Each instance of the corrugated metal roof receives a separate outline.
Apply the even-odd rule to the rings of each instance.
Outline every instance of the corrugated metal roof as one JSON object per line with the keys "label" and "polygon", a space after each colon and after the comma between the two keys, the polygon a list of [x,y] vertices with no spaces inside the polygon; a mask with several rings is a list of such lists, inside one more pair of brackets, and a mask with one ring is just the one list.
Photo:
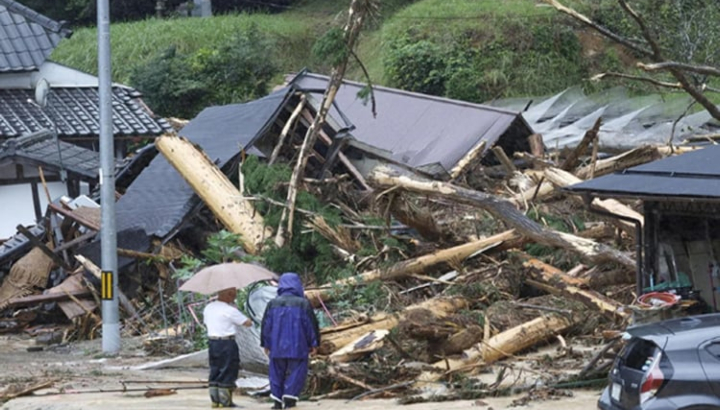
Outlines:
{"label": "corrugated metal roof", "polygon": [[37,70],[49,56],[62,38],[68,37],[73,33],[63,25],[40,14],[13,0],[0,0],[0,72],[27,71]]}
{"label": "corrugated metal roof", "polygon": [[51,169],[56,170],[63,168],[68,171],[89,178],[97,178],[100,166],[99,153],[64,141],[56,142],[51,131],[42,131],[35,134],[21,138],[8,140],[0,146],[0,160],[8,159],[47,166]]}
{"label": "corrugated metal roof", "polygon": [[[357,96],[364,84],[344,80],[336,97],[336,102],[342,112],[356,128],[352,132],[353,137],[365,144],[391,152],[393,160],[415,168],[429,168],[438,164],[448,172],[476,146],[482,141],[488,141],[485,150],[490,149],[515,121],[519,121],[529,136],[533,132],[519,113],[498,108],[377,86],[373,86],[377,107],[377,117],[373,118],[371,107],[367,105]],[[291,81],[297,88],[311,90],[325,90],[329,77],[308,73],[301,73]],[[330,114],[339,121],[342,116],[334,110]]]}
{"label": "corrugated metal roof", "polygon": [[[42,110],[34,103],[34,91],[29,89],[0,89],[0,139],[13,138],[26,135],[56,126],[58,134],[62,137],[99,137],[98,109],[99,103],[99,96],[97,87],[59,87],[51,89],[46,109]],[[154,119],[139,101],[140,93],[130,88],[117,86],[113,88],[113,132],[115,136],[148,136],[159,135],[172,129],[165,119]]]}
{"label": "corrugated metal roof", "polygon": [[659,160],[622,171],[590,180],[565,188],[568,192],[577,193],[587,193],[601,197],[620,197],[641,198],[652,197],[657,200],[679,198],[720,198],[720,146],[714,145],[706,148]]}
{"label": "corrugated metal roof", "polygon": [[[148,236],[164,237],[175,229],[199,201],[192,188],[162,155],[158,155],[142,173],[135,179],[126,192],[117,202],[116,209],[118,231],[134,228],[143,229]],[[206,108],[180,131],[180,135],[200,146],[211,160],[215,161],[216,165],[221,168],[244,149],[248,149],[257,136],[261,135],[268,125],[272,123],[286,100],[288,89],[283,89],[261,99],[243,104],[236,104]]]}

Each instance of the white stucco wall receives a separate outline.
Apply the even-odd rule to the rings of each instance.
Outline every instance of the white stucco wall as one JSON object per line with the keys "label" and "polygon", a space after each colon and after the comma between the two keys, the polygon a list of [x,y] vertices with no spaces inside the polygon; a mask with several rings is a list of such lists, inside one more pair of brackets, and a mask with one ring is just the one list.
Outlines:
{"label": "white stucco wall", "polygon": [[[30,184],[19,184],[15,185],[0,186],[0,201],[2,204],[2,211],[0,214],[0,239],[6,239],[12,236],[16,233],[16,226],[19,224],[26,226],[35,224],[35,215],[32,196],[32,189]],[[47,184],[52,198],[55,199],[63,195],[67,195],[66,185],[61,182],[51,182]],[[41,204],[41,211],[44,213],[47,208],[48,202],[43,187],[39,183],[39,196]]]}

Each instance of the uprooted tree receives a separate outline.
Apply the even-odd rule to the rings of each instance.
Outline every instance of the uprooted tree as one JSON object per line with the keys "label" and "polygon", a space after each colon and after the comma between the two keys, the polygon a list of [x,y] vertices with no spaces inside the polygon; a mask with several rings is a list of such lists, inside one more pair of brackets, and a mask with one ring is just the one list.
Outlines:
{"label": "uprooted tree", "polygon": [[706,91],[720,92],[708,85],[712,77],[720,77],[720,69],[715,66],[720,56],[720,49],[717,44],[720,39],[718,24],[720,13],[715,0],[645,0],[633,2],[633,7],[625,0],[617,0],[617,6],[609,13],[622,11],[624,18],[619,19],[620,23],[611,25],[596,21],[556,0],[543,0],[558,10],[626,49],[632,55],[640,59],[644,59],[650,63],[638,62],[637,67],[647,75],[616,72],[609,72],[597,75],[595,79],[614,77],[646,82],[655,86],[684,90],[698,103],[704,107],[713,118],[720,120],[720,109],[705,95]]}

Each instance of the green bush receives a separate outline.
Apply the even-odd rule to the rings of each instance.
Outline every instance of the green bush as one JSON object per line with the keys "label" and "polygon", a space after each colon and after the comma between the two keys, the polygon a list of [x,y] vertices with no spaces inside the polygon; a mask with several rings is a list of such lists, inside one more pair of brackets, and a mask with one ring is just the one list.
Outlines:
{"label": "green bush", "polygon": [[414,91],[474,102],[483,102],[497,98],[521,95],[543,95],[576,85],[588,76],[588,62],[582,58],[582,49],[577,36],[571,28],[552,24],[556,19],[522,18],[511,16],[498,16],[493,23],[496,27],[493,33],[481,33],[481,29],[457,33],[418,33],[410,29],[403,35],[389,41],[384,61],[385,72],[391,86]]}
{"label": "green bush", "polygon": [[160,116],[176,116],[191,118],[208,105],[220,105],[247,101],[258,98],[267,94],[273,77],[280,71],[272,54],[267,53],[272,47],[271,42],[258,31],[256,27],[252,27],[231,37],[216,47],[204,47],[189,55],[180,54],[173,46],[154,59],[133,69],[130,79],[131,85],[142,92],[147,103]]}
{"label": "green bush", "polygon": [[434,95],[444,95],[445,91],[446,74],[448,53],[444,51],[442,47],[430,41],[424,40],[415,41],[409,37],[404,37],[392,42],[384,60],[385,72],[391,86],[411,91]]}

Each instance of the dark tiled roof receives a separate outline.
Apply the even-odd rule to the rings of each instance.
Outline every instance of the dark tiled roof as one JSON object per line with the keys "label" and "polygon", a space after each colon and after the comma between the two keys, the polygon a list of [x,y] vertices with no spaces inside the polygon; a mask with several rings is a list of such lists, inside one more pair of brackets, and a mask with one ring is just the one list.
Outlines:
{"label": "dark tiled roof", "polygon": [[[377,107],[377,117],[373,117],[370,105],[357,96],[366,85],[344,80],[336,96],[336,102],[342,112],[356,128],[351,131],[352,136],[364,144],[389,152],[394,161],[423,170],[430,170],[439,165],[448,172],[475,147],[482,141],[486,141],[485,153],[515,124],[526,138],[533,132],[519,113],[494,107],[377,86],[372,86]],[[299,74],[292,80],[292,84],[301,89],[316,90],[322,95],[327,85],[328,76],[304,72]],[[339,121],[343,116],[333,108],[330,114]]]}
{"label": "dark tiled roof", "polygon": [[52,20],[32,10],[13,0],[0,0],[0,72],[25,71],[37,70],[49,56],[62,38],[69,37],[72,33],[69,29],[65,28],[63,24]]}
{"label": "dark tiled roof", "polygon": [[[124,195],[118,201],[116,206],[117,232],[133,228],[143,229],[148,236],[164,237],[178,227],[185,217],[199,201],[193,190],[178,172],[168,162],[163,155],[158,155],[153,160],[131,184]],[[251,153],[250,148],[257,137],[263,134],[287,101],[288,89],[283,89],[261,99],[242,104],[236,104],[206,108],[180,131],[180,135],[200,146],[206,154],[221,169],[244,149]]]}
{"label": "dark tiled roof", "polygon": [[[52,128],[54,122],[61,137],[95,137],[99,136],[98,114],[99,96],[97,87],[60,87],[51,89],[45,110],[41,110],[34,102],[34,91],[30,89],[0,89],[0,139],[15,138],[45,129]],[[113,113],[114,123],[113,132],[115,136],[149,136],[160,135],[172,129],[165,119],[154,119],[139,100],[140,93],[128,87],[113,87]]]}
{"label": "dark tiled roof", "polygon": [[590,180],[564,188],[569,192],[581,194],[585,193],[602,197],[650,198],[657,200],[664,200],[682,198],[720,198],[720,145],[713,145],[702,149],[663,159]]}
{"label": "dark tiled roof", "polygon": [[9,140],[0,145],[0,159],[8,158],[34,164],[47,166],[51,169],[58,170],[63,168],[69,172],[90,178],[96,178],[100,167],[99,156],[97,152],[62,141],[56,142],[51,131],[42,131],[35,134],[20,138]]}

